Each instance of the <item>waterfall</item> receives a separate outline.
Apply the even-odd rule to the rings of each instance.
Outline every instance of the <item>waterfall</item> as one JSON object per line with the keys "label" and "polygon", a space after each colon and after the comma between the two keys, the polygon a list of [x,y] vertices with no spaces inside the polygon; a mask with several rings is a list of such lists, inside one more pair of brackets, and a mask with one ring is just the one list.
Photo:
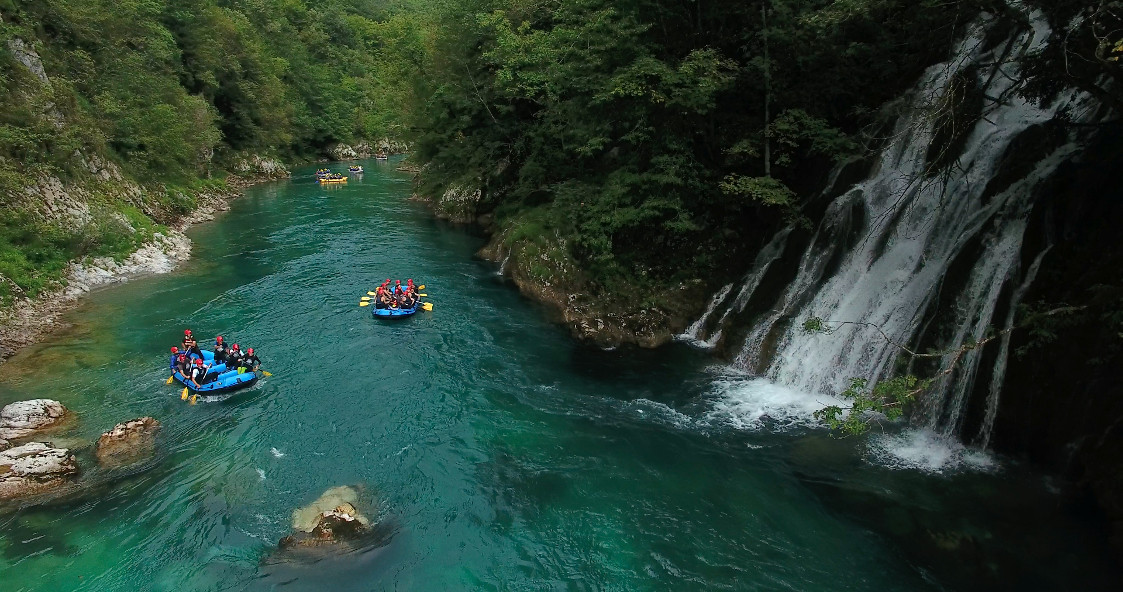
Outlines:
{"label": "waterfall", "polygon": [[1039,253],[1025,274],[1025,278],[1022,283],[1013,294],[1003,327],[1004,333],[1001,338],[999,351],[990,383],[984,420],[976,440],[984,449],[988,447],[997,413],[1000,394],[1007,364],[1010,342],[1018,305],[1034,280],[1044,257],[1052,248],[1051,244]]}
{"label": "waterfall", "polygon": [[[1009,56],[1041,49],[1050,35],[1044,16],[1036,11],[1028,16],[1031,26],[996,46],[986,46],[987,23],[980,21],[965,36],[950,61],[930,68],[921,78],[909,108],[898,120],[892,138],[881,152],[868,178],[834,198],[800,260],[793,280],[777,296],[771,309],[755,320],[733,364],[801,392],[829,395],[844,390],[853,376],[876,380],[898,372],[899,343],[915,348],[922,340],[935,342],[943,352],[986,337],[999,304],[1007,306],[1006,328],[1012,326],[1014,309],[1036,274],[1043,252],[1025,271],[1021,267],[1023,240],[1038,185],[1078,152],[1078,145],[1062,131],[1059,140],[1044,143],[1049,149],[1033,157],[1037,164],[1015,175],[1002,167],[1008,154],[1020,155],[1016,139],[1044,129],[1062,113],[1076,121],[1088,121],[1095,108],[1088,96],[1069,92],[1042,107],[1016,94],[1017,68]],[[938,379],[913,420],[945,436],[958,436],[982,357],[982,347],[957,358],[956,370]],[[950,86],[966,80],[980,91],[987,106],[954,146],[959,158],[934,173],[930,147],[942,132],[932,109],[946,102]],[[990,390],[986,418],[978,439],[988,443],[1005,366],[1009,339],[1004,339]],[[814,316],[838,327],[829,334],[804,332],[801,323]],[[746,277],[741,292],[751,294],[760,282],[756,264]],[[777,256],[766,248],[761,254],[771,264]],[[714,331],[720,333],[731,305]],[[941,363],[952,364],[951,353]]]}
{"label": "waterfall", "polygon": [[708,348],[713,347],[716,343],[716,338],[713,344],[702,339],[701,336],[706,323],[718,307],[728,295],[734,284],[731,283],[726,285],[717,292],[712,299],[703,315],[686,329],[682,334],[676,336],[677,340],[688,342],[698,346]]}
{"label": "waterfall", "polygon": [[[742,312],[772,264],[782,255],[788,236],[793,229],[789,226],[778,233],[763,247],[754,260],[754,264],[741,282],[741,286],[736,295],[730,302],[725,302],[734,284],[723,287],[714,297],[704,314],[683,333],[677,338],[691,343],[696,346],[708,349],[714,348],[722,336],[724,326],[730,315]],[[707,336],[707,322],[721,305],[725,305],[724,311],[714,325],[713,331]]]}

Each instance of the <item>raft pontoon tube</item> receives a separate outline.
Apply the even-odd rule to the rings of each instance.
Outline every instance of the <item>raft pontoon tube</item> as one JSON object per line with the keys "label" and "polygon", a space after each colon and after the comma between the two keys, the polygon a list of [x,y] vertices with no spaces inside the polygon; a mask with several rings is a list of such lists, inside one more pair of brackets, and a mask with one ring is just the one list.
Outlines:
{"label": "raft pontoon tube", "polygon": [[406,317],[414,315],[421,304],[408,308],[372,308],[372,316],[376,318],[391,318]]}

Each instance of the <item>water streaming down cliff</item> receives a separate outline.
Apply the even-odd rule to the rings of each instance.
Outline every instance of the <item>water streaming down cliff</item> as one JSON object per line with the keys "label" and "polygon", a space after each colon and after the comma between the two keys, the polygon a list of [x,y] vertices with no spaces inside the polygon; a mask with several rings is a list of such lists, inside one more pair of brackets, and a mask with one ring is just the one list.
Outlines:
{"label": "water streaming down cliff", "polygon": [[[984,339],[1004,310],[1003,328],[1012,326],[1014,311],[1040,263],[1040,254],[1023,254],[1023,240],[1039,184],[1079,151],[1074,137],[1052,124],[1060,115],[1080,122],[1092,118],[1094,108],[1085,96],[1065,92],[1045,107],[1018,97],[1016,57],[1040,49],[1050,34],[1043,15],[1031,13],[1028,26],[997,45],[987,43],[988,22],[980,21],[957,47],[951,60],[928,69],[868,178],[835,197],[806,249],[799,258],[798,269],[770,306],[753,318],[745,341],[734,356],[734,365],[805,393],[821,394],[842,392],[852,377],[885,378],[900,370],[901,345],[949,350]],[[979,347],[956,360],[953,352],[940,359],[940,369],[954,365],[954,371],[941,375],[913,420],[945,436],[958,436],[985,350]],[[986,369],[991,387],[979,443],[987,444],[1001,387],[1008,342],[998,339],[998,362]],[[961,122],[955,97],[975,96],[982,106],[974,121]],[[761,254],[769,265],[779,257],[790,231],[786,228]],[[1036,142],[1030,168],[1009,165],[1012,159],[1026,160],[1025,137],[1053,137],[1050,142]],[[822,319],[833,329],[829,334],[804,332],[801,323],[812,316]],[[741,294],[758,289],[760,258],[742,286]],[[949,121],[964,131],[946,132]],[[729,303],[722,320],[736,307]],[[1023,269],[1023,257],[1033,262]]]}

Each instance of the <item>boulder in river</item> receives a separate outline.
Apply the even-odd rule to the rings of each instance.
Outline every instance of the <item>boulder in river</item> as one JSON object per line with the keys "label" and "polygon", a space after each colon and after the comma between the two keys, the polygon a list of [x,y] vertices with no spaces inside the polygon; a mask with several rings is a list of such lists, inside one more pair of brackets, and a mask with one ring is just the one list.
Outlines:
{"label": "boulder in river", "polygon": [[66,449],[55,448],[40,442],[32,442],[0,452],[0,501],[28,497],[48,492],[68,484],[78,472],[78,467],[74,456]]}
{"label": "boulder in river", "polygon": [[160,428],[160,422],[151,417],[143,417],[118,424],[112,429],[103,433],[98,440],[96,454],[99,463],[104,467],[110,468],[128,465],[150,458],[155,452],[156,436]]}
{"label": "boulder in river", "polygon": [[62,422],[68,414],[68,410],[58,401],[47,399],[34,399],[11,403],[0,410],[0,439],[9,440],[23,438],[33,435],[42,430],[56,425]]}
{"label": "boulder in river", "polygon": [[370,520],[356,509],[354,504],[358,502],[359,496],[356,490],[347,486],[330,488],[316,500],[310,504],[293,512],[293,534],[283,538],[279,543],[280,549],[290,549],[296,547],[321,547],[356,541],[370,532]]}

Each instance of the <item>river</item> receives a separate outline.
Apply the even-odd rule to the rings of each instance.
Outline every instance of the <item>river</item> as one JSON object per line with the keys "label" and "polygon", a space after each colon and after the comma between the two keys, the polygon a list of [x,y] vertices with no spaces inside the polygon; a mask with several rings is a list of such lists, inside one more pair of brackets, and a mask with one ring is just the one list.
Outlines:
{"label": "river", "polygon": [[[369,161],[365,178],[340,187],[318,187],[309,168],[296,170],[292,180],[253,188],[217,220],[188,231],[196,245],[192,260],[172,274],[143,278],[91,294],[66,319],[73,325],[0,365],[0,404],[36,397],[56,398],[79,414],[70,445],[80,447],[119,421],[150,414],[164,423],[163,453],[155,467],[73,503],[0,514],[0,582],[4,591],[107,590],[803,590],[1107,590],[1120,582],[1098,517],[1065,483],[1015,463],[908,434],[838,440],[810,422],[817,399],[745,376],[682,344],[655,351],[602,351],[581,346],[474,254],[482,238],[432,220],[422,205],[408,200],[411,179],[388,164]],[[279,539],[291,531],[291,512],[336,485],[358,485],[375,504],[388,536],[373,548],[310,564],[269,559]],[[186,328],[256,348],[273,375],[226,401],[187,405],[165,381],[167,352]],[[357,299],[387,277],[424,283],[435,310],[398,322],[376,322]]]}

